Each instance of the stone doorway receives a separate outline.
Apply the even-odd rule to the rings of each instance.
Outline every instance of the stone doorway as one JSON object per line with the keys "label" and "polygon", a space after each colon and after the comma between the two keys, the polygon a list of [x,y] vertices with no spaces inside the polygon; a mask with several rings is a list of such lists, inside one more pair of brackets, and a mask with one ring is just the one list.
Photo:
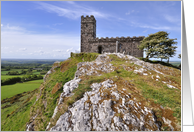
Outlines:
{"label": "stone doorway", "polygon": [[102,46],[98,46],[98,53],[101,54],[102,54]]}

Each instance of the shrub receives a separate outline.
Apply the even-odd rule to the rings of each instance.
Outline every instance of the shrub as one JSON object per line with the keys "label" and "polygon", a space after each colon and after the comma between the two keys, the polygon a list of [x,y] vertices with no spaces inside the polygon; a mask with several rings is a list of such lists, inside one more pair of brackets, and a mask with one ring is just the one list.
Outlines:
{"label": "shrub", "polygon": [[12,77],[14,78],[10,78],[1,80],[1,84],[2,86],[5,85],[13,84],[21,81],[21,78],[19,77]]}

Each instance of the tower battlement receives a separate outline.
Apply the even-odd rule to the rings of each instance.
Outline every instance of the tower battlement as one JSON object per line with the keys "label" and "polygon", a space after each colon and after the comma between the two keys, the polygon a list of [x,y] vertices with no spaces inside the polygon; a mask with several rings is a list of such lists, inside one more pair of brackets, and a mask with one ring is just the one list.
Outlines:
{"label": "tower battlement", "polygon": [[87,14],[85,18],[82,14],[81,19],[81,23],[95,22],[96,22],[96,20],[93,15],[88,16]]}

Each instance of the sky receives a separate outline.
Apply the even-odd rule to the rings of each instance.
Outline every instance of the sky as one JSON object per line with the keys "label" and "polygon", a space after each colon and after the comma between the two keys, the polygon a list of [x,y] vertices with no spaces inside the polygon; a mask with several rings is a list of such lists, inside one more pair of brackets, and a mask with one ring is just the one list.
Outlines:
{"label": "sky", "polygon": [[175,56],[169,59],[172,61],[179,61],[178,56],[181,52],[181,1],[1,1],[1,58],[30,59],[66,59],[70,56],[70,52],[80,52],[81,19],[81,16],[92,15],[96,18],[96,37],[122,37],[144,36],[146,37],[151,34],[161,31],[165,31],[169,33],[169,38],[173,39],[177,38],[177,51]]}

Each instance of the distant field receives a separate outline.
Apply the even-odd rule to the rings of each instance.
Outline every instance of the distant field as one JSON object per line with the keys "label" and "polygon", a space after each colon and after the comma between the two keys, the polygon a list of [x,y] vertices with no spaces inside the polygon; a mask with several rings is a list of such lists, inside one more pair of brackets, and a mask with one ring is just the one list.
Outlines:
{"label": "distant field", "polygon": [[34,83],[43,83],[43,79],[39,79],[41,80],[35,80],[27,82],[24,83],[28,83],[27,84],[29,83],[31,84]]}
{"label": "distant field", "polygon": [[25,75],[1,75],[1,79],[4,79],[16,77],[21,77]]}
{"label": "distant field", "polygon": [[173,62],[168,62],[171,64],[175,66],[179,66],[181,63],[180,61],[171,61]]}
{"label": "distant field", "polygon": [[38,75],[41,73],[39,72],[33,72],[33,74]]}
{"label": "distant field", "polygon": [[56,61],[64,61],[64,59],[5,59],[1,58],[1,64],[28,64],[26,63],[31,64],[36,64],[34,63],[39,64],[52,64]]}
{"label": "distant field", "polygon": [[11,69],[8,71],[1,71],[1,75],[5,75],[9,72],[12,71],[16,71],[21,72],[22,69]]}
{"label": "distant field", "polygon": [[9,85],[1,86],[1,100],[7,98],[9,98],[17,94],[21,93],[25,91],[31,91],[37,88],[39,88],[40,84],[44,81],[41,79],[40,80],[36,80],[22,83],[18,83],[11,85]]}

